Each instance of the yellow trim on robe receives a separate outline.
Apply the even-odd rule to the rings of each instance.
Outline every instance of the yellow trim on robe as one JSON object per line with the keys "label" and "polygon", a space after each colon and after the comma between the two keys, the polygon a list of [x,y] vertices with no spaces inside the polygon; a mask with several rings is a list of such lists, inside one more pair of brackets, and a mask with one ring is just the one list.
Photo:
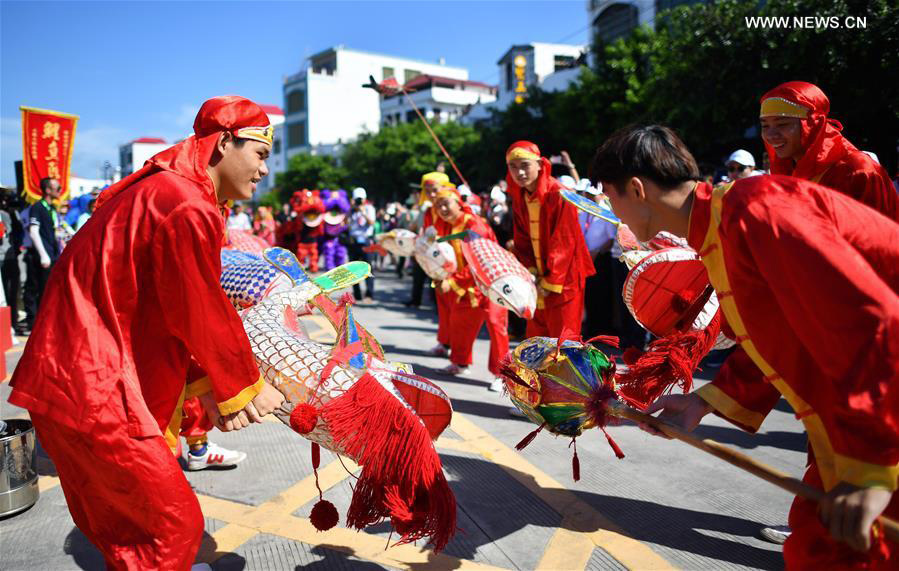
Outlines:
{"label": "yellow trim on robe", "polygon": [[561,293],[563,290],[563,284],[556,284],[549,282],[544,278],[541,278],[538,283],[539,287],[543,288],[554,293]]}
{"label": "yellow trim on robe", "polygon": [[751,427],[753,430],[757,430],[765,419],[765,415],[745,408],[732,398],[717,387],[712,384],[706,384],[693,392],[699,396],[720,413],[728,418],[745,426]]}
{"label": "yellow trim on robe", "polygon": [[167,444],[170,448],[176,457],[178,454],[178,442],[183,415],[183,405],[185,398],[185,393],[186,387],[183,387],[177,405],[168,425],[163,435]]}
{"label": "yellow trim on robe", "polygon": [[186,387],[185,400],[205,394],[212,391],[212,385],[209,377],[205,376],[195,381],[188,383]]}
{"label": "yellow trim on robe", "polygon": [[[899,466],[886,466],[870,464],[835,453],[820,416],[793,390],[761,355],[750,338],[733,296],[718,297],[721,308],[735,335],[744,339],[741,346],[778,391],[784,396],[803,423],[808,435],[825,491],[829,491],[842,481],[861,487],[878,486],[896,491]],[[718,233],[721,217],[723,197],[732,185],[726,185],[713,190],[711,205],[711,220],[706,238],[700,251],[707,252],[702,261],[708,270],[710,280],[716,291],[732,291],[724,261],[723,249]],[[727,417],[727,411],[715,408]],[[716,404],[701,396],[711,404]]]}
{"label": "yellow trim on robe", "polygon": [[260,393],[265,382],[264,378],[260,375],[259,379],[252,385],[247,387],[235,396],[223,402],[218,403],[219,412],[223,415],[231,414],[241,410],[257,395]]}

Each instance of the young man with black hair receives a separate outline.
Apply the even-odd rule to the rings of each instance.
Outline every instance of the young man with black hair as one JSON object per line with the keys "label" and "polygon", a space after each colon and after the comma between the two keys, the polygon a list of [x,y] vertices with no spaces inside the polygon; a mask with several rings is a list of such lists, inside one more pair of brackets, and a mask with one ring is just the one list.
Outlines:
{"label": "young man with black hair", "polygon": [[714,188],[700,181],[695,160],[677,136],[666,127],[628,127],[613,134],[596,152],[591,178],[602,183],[616,213],[642,241],[664,230],[686,237],[702,257],[728,323],[740,345],[713,382],[689,394],[663,396],[648,410],[691,430],[711,411],[754,433],[782,394],[806,426],[810,443],[809,466],[803,481],[828,493],[820,505],[797,497],[788,519],[793,532],[783,547],[788,569],[820,569],[856,565],[887,569],[899,566],[899,546],[885,539],[873,523],[878,515],[899,516],[899,498],[896,494],[899,460],[899,226],[886,216],[840,193],[811,182],[784,176],[754,176]]}

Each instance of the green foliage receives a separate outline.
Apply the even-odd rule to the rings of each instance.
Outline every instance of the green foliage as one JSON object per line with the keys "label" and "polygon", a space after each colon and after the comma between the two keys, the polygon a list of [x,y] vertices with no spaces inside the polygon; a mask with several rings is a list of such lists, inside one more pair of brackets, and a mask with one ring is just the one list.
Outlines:
{"label": "green foliage", "polygon": [[302,153],[290,158],[285,172],[277,174],[275,185],[278,189],[278,197],[281,203],[287,202],[296,190],[304,189],[345,188],[348,179],[347,170],[338,164],[334,157],[308,154]]}
{"label": "green foliage", "polygon": [[[381,200],[404,200],[411,190],[410,184],[417,185],[422,174],[434,170],[439,162],[444,162],[447,174],[457,183],[461,182],[423,124],[416,122],[384,127],[376,134],[364,134],[356,141],[346,145],[341,159],[342,165],[348,171],[351,185],[365,187],[371,197]],[[475,129],[455,123],[433,125],[434,130],[466,178],[475,171],[462,159],[469,156],[466,152],[468,148],[477,146],[480,136]]]}
{"label": "green foliage", "polygon": [[271,208],[274,213],[280,211],[282,202],[276,189],[269,192],[264,195],[260,196],[258,201],[258,205],[262,206],[266,206]]}

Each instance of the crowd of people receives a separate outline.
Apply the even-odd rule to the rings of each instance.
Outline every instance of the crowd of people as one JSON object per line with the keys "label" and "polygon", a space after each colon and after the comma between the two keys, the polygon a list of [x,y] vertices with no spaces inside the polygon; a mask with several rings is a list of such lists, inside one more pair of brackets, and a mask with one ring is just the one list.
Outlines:
{"label": "crowd of people", "polygon": [[[784,555],[788,569],[829,568],[835,565],[897,566],[899,546],[885,539],[875,522],[879,515],[899,516],[899,303],[899,194],[883,167],[843,137],[823,92],[814,85],[791,81],[762,96],[759,116],[770,176],[745,149],[731,153],[718,180],[708,180],[676,132],[658,125],[625,127],[599,146],[585,185],[566,152],[550,158],[532,141],[516,141],[505,152],[506,177],[487,192],[475,193],[440,170],[422,174],[421,186],[406,200],[375,208],[365,190],[298,190],[277,214],[262,206],[249,213],[240,202],[252,194],[252,183],[265,175],[271,137],[266,116],[256,105],[241,98],[215,98],[200,108],[193,137],[152,159],[140,173],[102,193],[95,218],[66,243],[56,234],[58,185],[50,179],[27,219],[29,266],[54,311],[74,301],[90,309],[75,315],[60,311],[40,316],[12,382],[11,403],[30,409],[42,443],[55,462],[74,520],[113,566],[190,567],[203,528],[199,507],[160,433],[170,433],[184,396],[203,395],[195,412],[223,430],[242,428],[280,406],[281,396],[260,378],[237,316],[220,293],[215,269],[224,230],[252,232],[269,243],[291,249],[313,272],[358,259],[412,278],[409,306],[419,306],[431,290],[439,319],[433,354],[447,356],[446,375],[466,375],[474,359],[473,342],[485,324],[491,339],[487,365],[501,391],[499,362],[509,350],[510,335],[575,339],[610,333],[640,353],[650,340],[620,299],[626,273],[614,223],[582,214],[559,192],[567,187],[595,200],[605,199],[637,239],[645,243],[663,231],[682,238],[701,257],[721,304],[721,331],[737,343],[712,382],[689,394],[663,396],[647,409],[691,431],[712,412],[753,433],[782,395],[808,430],[810,448],[805,483],[825,493],[820,505],[797,497],[790,512]],[[372,246],[376,234],[398,228],[446,236],[469,230],[508,249],[532,275],[538,294],[535,312],[518,319],[478,290],[456,240],[454,270],[427,288],[428,277],[414,260],[382,258]],[[147,518],[134,518],[115,491],[122,483],[144,503]],[[353,294],[360,303],[374,302],[373,277]],[[77,327],[90,334],[60,338],[56,332]],[[146,319],[140,339],[129,333],[136,319]],[[224,221],[219,209],[230,199],[239,201]],[[152,472],[123,457],[154,461]],[[154,356],[162,351],[171,357],[163,366]],[[130,242],[113,237],[114,231],[129,233]],[[208,391],[191,391],[188,377]],[[568,176],[553,177],[554,164]],[[52,344],[53,362],[45,362]]]}

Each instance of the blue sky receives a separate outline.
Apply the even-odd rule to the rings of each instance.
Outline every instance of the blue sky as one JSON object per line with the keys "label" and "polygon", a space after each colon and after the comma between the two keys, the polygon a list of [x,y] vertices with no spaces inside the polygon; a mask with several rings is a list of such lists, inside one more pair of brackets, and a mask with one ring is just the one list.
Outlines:
{"label": "blue sky", "polygon": [[448,65],[468,67],[471,79],[497,84],[496,60],[514,43],[553,42],[583,44],[588,41],[586,0],[526,1],[276,2],[219,1],[215,2],[22,2],[0,1],[0,182],[14,185],[13,161],[21,159],[21,134],[19,104],[79,114],[72,171],[79,176],[97,179],[99,166],[106,160],[118,165],[118,145],[140,136],[161,136],[169,140],[187,135],[201,101],[219,94],[240,94],[262,103],[282,104],[281,85],[284,76],[298,72],[306,56],[338,44],[362,50],[431,61],[444,57]]}

